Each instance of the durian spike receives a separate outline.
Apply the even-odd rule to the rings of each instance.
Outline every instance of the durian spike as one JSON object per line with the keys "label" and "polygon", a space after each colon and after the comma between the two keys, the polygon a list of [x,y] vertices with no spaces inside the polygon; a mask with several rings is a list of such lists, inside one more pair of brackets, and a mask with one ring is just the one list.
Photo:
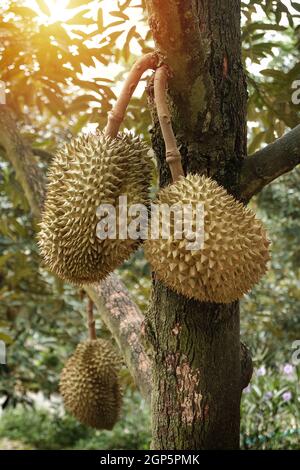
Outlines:
{"label": "durian spike", "polygon": [[105,129],[105,134],[106,136],[115,138],[117,136],[120,126],[123,121],[127,107],[134,92],[144,72],[149,69],[153,69],[155,70],[159,63],[159,57],[157,53],[153,52],[145,55],[138,60],[137,61],[132,68],[126,80],[120,95],[115,105],[112,110],[109,114],[107,125]]}
{"label": "durian spike", "polygon": [[92,300],[89,298],[88,297],[87,314],[88,325],[89,335],[89,339],[91,340],[95,340],[97,339],[96,332],[94,316],[93,311],[94,304]]}
{"label": "durian spike", "polygon": [[166,97],[166,90],[169,73],[169,69],[165,64],[156,69],[154,83],[154,89],[155,101],[159,120],[165,144],[166,152],[166,160],[169,166],[172,176],[173,182],[176,182],[184,173],[181,161],[181,156],[177,146],[176,139],[172,128],[171,117]]}

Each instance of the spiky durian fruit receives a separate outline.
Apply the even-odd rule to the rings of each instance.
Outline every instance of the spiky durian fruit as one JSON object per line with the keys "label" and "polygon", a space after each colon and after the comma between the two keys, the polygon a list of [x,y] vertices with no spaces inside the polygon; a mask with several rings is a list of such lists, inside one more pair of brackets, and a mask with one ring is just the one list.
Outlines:
{"label": "spiky durian fruit", "polygon": [[[118,209],[119,196],[127,195],[128,206],[137,203],[147,204],[149,200],[149,188],[151,180],[151,160],[146,145],[129,134],[123,134],[114,139],[106,136],[100,131],[95,134],[85,135],[75,139],[58,151],[49,171],[49,181],[39,236],[39,245],[41,253],[49,269],[64,279],[78,285],[100,281],[124,261],[139,244],[137,240],[119,238],[100,240],[96,236],[96,228],[99,221],[95,212],[100,204],[111,204]],[[117,218],[117,235],[118,233],[118,216]]]}
{"label": "spiky durian fruit", "polygon": [[120,360],[111,345],[109,341],[101,339],[89,340],[78,344],[74,354],[69,358],[61,374],[60,381],[60,391],[64,401],[65,408],[83,424],[99,429],[112,429],[118,419],[122,402],[122,395],[120,389],[118,378],[118,372],[120,365]]}
{"label": "spiky durian fruit", "polygon": [[[267,269],[267,262],[270,258],[268,248],[270,243],[261,222],[255,218],[255,213],[238,202],[213,180],[204,176],[193,175],[188,176],[161,190],[158,197],[158,204],[179,205],[191,204],[194,210],[197,204],[203,204],[204,214],[204,239],[201,249],[193,250],[187,249],[188,240],[183,235],[181,239],[175,239],[174,230],[174,218],[170,222],[170,236],[164,240],[161,233],[159,239],[148,239],[144,245],[146,256],[156,273],[157,277],[172,289],[185,296],[203,301],[222,303],[229,303],[240,298],[252,288],[260,279]],[[195,230],[195,211],[193,217],[193,230]]]}

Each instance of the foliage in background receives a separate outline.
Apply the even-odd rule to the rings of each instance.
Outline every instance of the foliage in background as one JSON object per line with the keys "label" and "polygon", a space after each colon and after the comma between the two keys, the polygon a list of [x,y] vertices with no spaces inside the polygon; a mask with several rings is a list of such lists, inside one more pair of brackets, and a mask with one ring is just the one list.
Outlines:
{"label": "foliage in background", "polygon": [[[135,59],[131,54],[132,42],[142,54],[149,51],[149,35],[133,24],[125,11],[132,2],[127,1],[120,3],[112,2],[112,11],[107,16],[98,0],[69,2],[69,13],[64,21],[58,21],[43,0],[36,2],[36,10],[29,8],[26,1],[18,0],[8,0],[0,9],[0,79],[5,82],[7,94],[6,98],[8,106],[13,109],[18,117],[18,121],[23,124],[23,134],[37,147],[55,148],[56,142],[77,134],[84,125],[91,122],[104,126],[111,103],[116,97],[113,91],[114,79],[111,75],[108,65],[112,63],[122,65]],[[144,123],[145,101],[142,107],[134,100],[129,111],[129,122]],[[143,3],[137,8],[141,11],[140,19],[143,20]],[[90,70],[94,70],[93,78],[87,78]],[[123,73],[120,73],[119,79],[123,79]],[[147,130],[141,125],[140,130]]]}
{"label": "foliage in background", "polygon": [[[44,449],[127,450],[148,449],[151,440],[149,411],[137,392],[126,394],[122,418],[112,431],[96,431],[81,425],[73,417],[61,413],[60,408],[44,409],[20,406],[6,410],[0,421],[0,448],[5,449],[17,448],[24,449]],[[266,358],[259,353],[255,358],[256,371],[251,383],[244,392],[242,404],[241,448],[246,449],[298,449],[300,436],[299,417],[300,419],[299,387],[300,371],[290,364],[285,364],[280,366],[266,367],[264,362]]]}
{"label": "foliage in background", "polygon": [[287,127],[295,127],[299,122],[299,105],[292,102],[293,84],[300,76],[300,7],[298,2],[287,2],[267,0],[243,2],[244,25],[242,33],[244,62],[247,73],[249,95],[248,104],[248,119],[252,126],[249,138],[249,153],[251,154],[263,144],[270,143],[282,135]]}
{"label": "foliage in background", "polygon": [[254,359],[254,363],[256,366],[256,370],[250,385],[244,391],[242,403],[242,413],[241,444],[244,449],[275,449],[280,450],[287,449],[291,450],[295,449],[299,449],[300,431],[300,369],[288,363],[278,366],[264,366],[266,358],[258,354]]}
{"label": "foliage in background", "polygon": [[149,448],[151,436],[150,432],[149,413],[143,401],[138,393],[127,393],[124,399],[123,415],[112,431],[97,431],[82,425],[69,415],[62,414],[59,409],[46,410],[20,406],[16,408],[7,410],[0,421],[0,449],[2,439],[21,443],[28,448],[55,450],[60,449],[78,449],[95,450],[99,449],[110,450],[140,450]]}
{"label": "foliage in background", "polygon": [[293,352],[292,343],[300,338],[300,240],[299,222],[300,218],[300,172],[299,167],[290,174],[283,176],[263,191],[256,200],[259,210],[259,214],[263,217],[268,229],[272,244],[272,256],[271,269],[243,303],[242,334],[246,342],[254,348],[265,348],[268,352],[268,362],[273,364],[277,361],[289,362]]}

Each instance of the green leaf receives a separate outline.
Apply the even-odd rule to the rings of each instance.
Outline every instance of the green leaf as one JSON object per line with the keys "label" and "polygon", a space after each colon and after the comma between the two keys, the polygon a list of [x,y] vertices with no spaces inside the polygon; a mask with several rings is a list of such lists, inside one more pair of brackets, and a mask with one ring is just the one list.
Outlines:
{"label": "green leaf", "polygon": [[[72,34],[74,34],[80,36],[82,39],[87,40],[91,38],[91,34],[87,34],[87,33],[81,30],[73,30],[72,28]],[[99,34],[98,29],[95,33],[95,34]]]}
{"label": "green leaf", "polygon": [[124,11],[126,9],[130,6],[131,0],[125,0],[125,1],[122,5],[121,2],[118,1],[118,6],[120,11]]}
{"label": "green leaf", "polygon": [[289,14],[289,11],[286,5],[285,6],[281,0],[278,0],[278,9],[283,12]]}
{"label": "green leaf", "polygon": [[296,2],[292,1],[291,4],[294,9],[299,12],[300,12],[300,4]]}
{"label": "green leaf", "polygon": [[116,21],[109,24],[105,27],[106,30],[119,25],[123,25],[124,23],[124,21],[122,20],[118,20],[120,21]]}
{"label": "green leaf", "polygon": [[89,8],[77,14],[72,18],[66,21],[67,24],[73,25],[87,25],[94,24],[94,20],[92,18],[88,18],[84,17],[85,14],[90,12]]}
{"label": "green leaf", "polygon": [[13,36],[13,33],[7,29],[5,28],[0,28],[0,37],[4,38],[5,37],[9,37]]}
{"label": "green leaf", "polygon": [[265,131],[261,131],[256,135],[255,136],[250,144],[248,149],[248,153],[250,154],[254,153],[257,149],[259,149],[261,144],[263,143],[265,135]]}
{"label": "green leaf", "polygon": [[49,8],[45,2],[44,0],[36,0],[36,2],[38,5],[41,11],[48,16],[51,16],[51,12]]}
{"label": "green leaf", "polygon": [[98,9],[97,18],[97,23],[99,32],[102,33],[104,30],[103,13],[102,7]]}
{"label": "green leaf", "polygon": [[84,112],[88,111],[89,107],[90,106],[86,103],[82,103],[78,102],[77,103],[73,103],[70,105],[68,107],[65,113],[66,115],[70,116],[75,113],[79,114],[77,113],[84,111]]}
{"label": "green leaf", "polygon": [[54,115],[59,115],[59,112],[61,112],[65,110],[65,104],[63,100],[60,96],[53,92],[48,88],[44,87],[43,91],[47,98],[48,98],[49,102],[47,105]]}
{"label": "green leaf", "polygon": [[111,46],[109,43],[108,45],[98,48],[90,48],[89,50],[91,55],[95,56],[93,57],[98,57],[100,53],[100,55],[110,55],[111,53]]}
{"label": "green leaf", "polygon": [[86,114],[83,114],[85,115],[80,116],[77,121],[75,125],[73,126],[71,130],[73,135],[77,135],[86,124],[88,121],[88,117],[90,117]]}
{"label": "green leaf", "polygon": [[82,88],[94,91],[97,93],[99,93],[99,85],[98,85],[94,82],[92,82],[84,80],[74,79],[73,81],[74,85],[76,85]]}
{"label": "green leaf", "polygon": [[[95,65],[94,61],[91,55],[89,54],[80,54],[80,61],[82,65],[83,64],[88,67],[94,67]],[[79,57],[79,56],[75,56],[78,57]]]}
{"label": "green leaf", "polygon": [[[9,260],[15,255],[11,252],[10,252],[3,255],[0,258],[0,268],[5,266],[8,260]],[[2,221],[1,224],[0,229],[2,233],[6,234],[7,230],[5,226],[4,228],[4,221]]]}
{"label": "green leaf", "polygon": [[99,82],[114,83],[114,80],[109,79],[102,77],[98,77],[93,79],[97,82],[99,81]]}
{"label": "green leaf", "polygon": [[76,8],[81,6],[85,6],[87,4],[92,2],[94,0],[70,0],[68,3],[67,8],[70,9]]}
{"label": "green leaf", "polygon": [[127,15],[120,11],[114,11],[110,12],[110,15],[116,17],[121,18],[125,21],[129,20],[129,17]]}
{"label": "green leaf", "polygon": [[13,7],[11,10],[13,13],[17,15],[22,17],[33,18],[37,16],[37,13],[30,8],[26,7]]}
{"label": "green leaf", "polygon": [[133,26],[129,31],[127,35],[126,39],[122,52],[122,54],[126,62],[128,61],[130,53],[130,43],[132,39],[136,34],[136,26]]}
{"label": "green leaf", "polygon": [[83,95],[81,95],[77,97],[72,101],[72,105],[80,103],[90,103],[92,101],[99,101],[99,99],[93,95],[87,94]]}
{"label": "green leaf", "polygon": [[253,383],[252,388],[255,392],[256,394],[259,398],[262,397],[262,393],[261,389],[256,385],[254,384]]}
{"label": "green leaf", "polygon": [[286,30],[286,27],[276,24],[271,24],[259,22],[252,22],[248,24],[243,28],[243,36],[251,34],[256,31],[258,30],[271,31],[282,31]]}
{"label": "green leaf", "polygon": [[[42,76],[41,75],[40,81],[44,83],[46,87],[60,95],[62,94],[62,90],[58,84],[53,80],[49,80],[49,78],[45,78]],[[40,70],[38,73],[37,71],[37,76],[41,74]]]}
{"label": "green leaf", "polygon": [[8,335],[4,333],[0,332],[0,340],[4,341],[7,344],[12,344],[13,340],[13,338]]}
{"label": "green leaf", "polygon": [[114,100],[116,99],[116,95],[114,93],[111,89],[110,87],[100,84],[99,87],[109,99],[114,99]]}
{"label": "green leaf", "polygon": [[298,63],[288,72],[287,76],[288,76],[290,81],[296,80],[296,79],[300,78],[300,63]]}
{"label": "green leaf", "polygon": [[122,31],[116,31],[108,35],[108,38],[109,36],[111,42],[115,42],[124,31],[125,30],[120,30]]}
{"label": "green leaf", "polygon": [[271,77],[280,81],[286,81],[286,74],[283,72],[278,70],[270,69],[265,69],[259,72],[264,76]]}

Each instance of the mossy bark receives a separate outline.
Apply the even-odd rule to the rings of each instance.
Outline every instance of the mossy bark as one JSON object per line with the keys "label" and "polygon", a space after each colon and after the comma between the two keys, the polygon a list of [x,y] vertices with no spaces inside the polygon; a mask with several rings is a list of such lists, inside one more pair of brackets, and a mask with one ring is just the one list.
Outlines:
{"label": "mossy bark", "polygon": [[[246,154],[246,83],[241,59],[240,0],[163,1],[148,0],[149,23],[157,46],[174,72],[174,76],[169,85],[173,124],[180,147],[185,171],[209,175],[225,186],[230,193],[239,198],[239,175],[242,161]],[[156,279],[154,274],[152,298],[146,321],[146,335],[152,346],[153,356],[152,424],[153,425],[153,449],[237,449],[239,444],[241,381],[239,307],[238,302],[227,305],[196,302],[172,292]],[[164,146],[155,114],[151,141],[158,160],[161,187],[170,182],[170,173],[165,163]]]}

